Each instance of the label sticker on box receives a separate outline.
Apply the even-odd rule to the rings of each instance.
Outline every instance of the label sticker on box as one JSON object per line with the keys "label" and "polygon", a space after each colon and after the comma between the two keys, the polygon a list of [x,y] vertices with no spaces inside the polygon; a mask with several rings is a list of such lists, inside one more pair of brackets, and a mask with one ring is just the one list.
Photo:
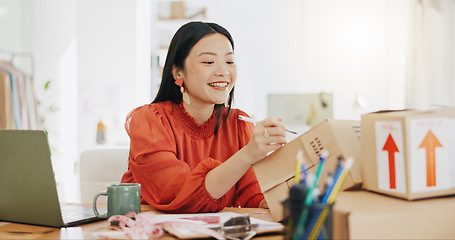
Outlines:
{"label": "label sticker on box", "polygon": [[449,156],[450,166],[451,172],[450,170],[451,176],[451,188],[455,188],[455,136],[453,133],[455,133],[455,119],[449,119],[449,133],[451,133],[453,134],[449,134]]}
{"label": "label sticker on box", "polygon": [[378,176],[378,185],[379,189],[401,193],[405,193],[406,191],[405,171],[403,147],[404,144],[402,126],[400,121],[376,121],[375,124],[376,149],[376,153]]}
{"label": "label sticker on box", "polygon": [[423,118],[421,119],[413,119],[409,120],[409,154],[410,180],[411,192],[421,192],[438,190],[449,189],[452,181],[450,173],[451,169],[451,165],[449,160],[450,132],[450,122],[448,118]]}

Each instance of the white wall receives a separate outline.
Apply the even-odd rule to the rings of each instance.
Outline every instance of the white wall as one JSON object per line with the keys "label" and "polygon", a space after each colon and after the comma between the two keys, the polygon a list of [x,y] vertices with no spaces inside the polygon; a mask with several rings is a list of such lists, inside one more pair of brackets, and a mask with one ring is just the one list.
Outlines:
{"label": "white wall", "polygon": [[[285,94],[331,92],[334,94],[334,118],[349,119],[360,119],[360,114],[381,109],[394,108],[404,108],[404,91],[406,47],[408,22],[407,0],[396,1],[356,0],[336,1],[332,0],[310,1],[281,1],[277,0],[265,1],[249,1],[233,0],[220,3],[213,19],[225,26],[231,31],[237,44],[236,55],[239,68],[239,76],[236,92],[236,105],[259,118],[267,117],[267,94]],[[356,102],[357,96],[368,103],[363,109]]]}
{"label": "white wall", "polygon": [[288,82],[299,81],[301,74],[301,58],[299,57],[301,37],[299,33],[301,22],[300,5],[302,1],[297,0],[281,1],[277,0],[263,1],[248,1],[235,0],[220,2],[209,20],[216,22],[227,28],[233,36],[235,43],[236,62],[238,67],[238,78],[235,93],[235,106],[245,111],[252,116],[259,119],[267,117],[267,94],[279,92],[295,93],[295,87]]}
{"label": "white wall", "polygon": [[[267,117],[267,94],[281,94],[334,92],[334,118],[359,119],[361,113],[383,109],[404,107],[404,89],[408,20],[408,0],[347,0],[343,1],[327,0],[250,1],[236,0],[213,1],[207,0],[189,0],[192,4],[209,6],[208,20],[220,23],[232,33],[236,44],[235,49],[239,75],[236,93],[235,105],[258,119]],[[64,189],[67,200],[74,200],[75,173],[78,169],[75,165],[81,150],[95,147],[96,123],[103,118],[109,118],[112,128],[112,144],[128,142],[123,126],[126,114],[133,108],[151,101],[150,70],[150,55],[156,54],[158,25],[156,19],[158,0],[138,0],[134,1],[114,0],[50,0],[30,1],[0,0],[0,29],[11,34],[0,34],[0,48],[32,52],[36,62],[35,82],[40,98],[46,106],[56,105],[58,112],[46,112],[47,127],[51,130],[50,141],[54,148],[57,170],[57,178],[62,182],[64,177],[71,176]],[[50,91],[42,91],[42,86],[48,79],[54,82]],[[356,96],[361,96],[368,104],[361,109],[356,103]]]}
{"label": "white wall", "polygon": [[27,24],[23,22],[25,21],[24,16],[25,12],[23,0],[14,1],[6,0],[0,0],[0,29],[2,30],[2,34],[0,34],[0,50],[5,50],[5,52],[0,52],[0,59],[5,60],[9,60],[10,58],[9,51],[24,51],[25,40],[24,36]]}
{"label": "white wall", "polygon": [[77,64],[78,72],[78,141],[80,150],[95,146],[97,122],[103,119],[109,119],[111,135],[108,139],[113,144],[128,144],[128,139],[124,130],[123,126],[127,113],[134,107],[151,101],[150,70],[150,12],[151,8],[149,1],[97,0],[99,1],[84,0],[77,2],[78,13],[77,18],[78,60]]}
{"label": "white wall", "polygon": [[[43,0],[45,1],[24,1],[24,17],[28,31],[24,35],[26,51],[32,53],[35,59],[35,87],[38,99],[41,102],[39,106],[40,113],[44,116],[44,127],[48,133],[52,151],[52,157],[59,193],[64,201],[73,195],[71,190],[73,185],[75,173],[74,164],[77,160],[76,141],[77,130],[76,126],[77,118],[75,98],[77,94],[75,87],[77,83],[75,62],[76,58],[76,30],[75,1]],[[51,81],[50,88],[45,91],[44,86],[47,81]]]}
{"label": "white wall", "polygon": [[[303,59],[301,81],[298,86],[301,90],[317,92],[321,91],[332,92],[334,96],[334,118],[359,119],[361,112],[381,108],[385,108],[387,87],[385,83],[387,71],[386,65],[387,51],[387,1],[367,1],[351,0],[349,1],[308,1],[302,6],[303,25],[301,34],[303,39],[301,56]],[[368,103],[368,109],[358,109],[354,103],[357,96],[363,97]]]}
{"label": "white wall", "polygon": [[77,133],[78,153],[84,150],[97,147],[96,139],[97,123],[102,119],[108,126],[106,144],[113,146],[117,145],[128,146],[129,140],[123,127],[127,113],[137,106],[151,101],[150,68],[150,42],[151,6],[149,1],[143,0],[130,1],[116,0],[100,0],[96,1],[86,0],[77,0],[77,39],[78,43],[77,60]]}
{"label": "white wall", "polygon": [[[103,118],[110,119],[110,145],[120,144],[127,145],[129,140],[123,128],[124,120],[127,114],[133,107],[150,102],[150,46],[151,2],[146,0],[126,1],[121,0],[111,1],[68,0],[62,1],[58,0],[22,1],[2,0],[0,4],[0,27],[2,31],[0,38],[0,49],[7,49],[12,51],[33,53],[35,61],[35,86],[40,104],[39,109],[44,118],[44,127],[48,132],[53,154],[52,158],[59,191],[63,201],[77,201],[77,163],[81,151],[90,148],[98,147],[95,141],[97,122]],[[51,89],[44,91],[44,85],[50,79]]]}

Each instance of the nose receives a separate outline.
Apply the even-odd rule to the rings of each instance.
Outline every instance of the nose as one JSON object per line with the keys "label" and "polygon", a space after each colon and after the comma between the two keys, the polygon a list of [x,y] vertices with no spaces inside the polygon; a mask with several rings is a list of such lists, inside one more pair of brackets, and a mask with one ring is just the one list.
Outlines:
{"label": "nose", "polygon": [[228,68],[223,64],[219,64],[218,68],[216,70],[215,75],[218,76],[228,76],[230,74]]}
{"label": "nose", "polygon": [[219,71],[215,74],[218,76],[228,76],[229,75],[229,71],[225,70],[227,71]]}

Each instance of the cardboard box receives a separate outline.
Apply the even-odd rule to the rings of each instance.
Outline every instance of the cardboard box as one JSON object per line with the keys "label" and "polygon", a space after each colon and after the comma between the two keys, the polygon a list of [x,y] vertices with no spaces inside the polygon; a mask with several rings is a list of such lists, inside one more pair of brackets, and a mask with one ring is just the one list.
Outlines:
{"label": "cardboard box", "polygon": [[453,239],[455,235],[455,229],[453,226],[455,219],[455,197],[445,197],[413,201],[409,201],[362,190],[360,191],[344,191],[339,194],[333,209],[333,239]]}
{"label": "cardboard box", "polygon": [[410,200],[455,194],[455,108],[447,107],[424,111],[410,110],[379,112],[362,115],[361,121],[362,133],[361,148],[362,156],[362,170],[363,188],[373,191]]}
{"label": "cardboard box", "polygon": [[349,174],[345,180],[342,189],[360,187],[361,181],[360,152],[360,121],[327,119],[271,154],[263,160],[253,165],[257,178],[269,207],[272,215],[275,221],[279,221],[283,219],[283,208],[281,202],[289,196],[289,189],[293,182],[293,177],[295,173],[295,164],[297,152],[302,149],[304,153],[304,158],[307,168],[311,171],[315,171],[319,163],[319,154],[323,149],[327,149],[330,155],[325,164],[321,174],[320,187],[322,187],[329,171],[334,172],[338,161],[338,157],[345,159],[349,157],[353,157],[355,162]]}

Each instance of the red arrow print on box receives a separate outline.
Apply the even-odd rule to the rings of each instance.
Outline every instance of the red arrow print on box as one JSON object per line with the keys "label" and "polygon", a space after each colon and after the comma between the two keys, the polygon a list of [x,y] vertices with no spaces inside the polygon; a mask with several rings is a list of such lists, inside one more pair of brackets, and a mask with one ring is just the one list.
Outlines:
{"label": "red arrow print on box", "polygon": [[389,176],[390,188],[392,189],[396,189],[396,180],[395,161],[395,152],[399,152],[398,147],[397,147],[393,138],[390,133],[389,133],[388,137],[382,150],[384,151],[388,151],[389,169]]}
{"label": "red arrow print on box", "polygon": [[441,147],[443,146],[438,140],[431,130],[428,131],[428,132],[421,143],[418,148],[425,148],[426,150],[426,158],[427,180],[427,186],[436,186],[436,182],[435,161],[435,151],[436,147]]}

